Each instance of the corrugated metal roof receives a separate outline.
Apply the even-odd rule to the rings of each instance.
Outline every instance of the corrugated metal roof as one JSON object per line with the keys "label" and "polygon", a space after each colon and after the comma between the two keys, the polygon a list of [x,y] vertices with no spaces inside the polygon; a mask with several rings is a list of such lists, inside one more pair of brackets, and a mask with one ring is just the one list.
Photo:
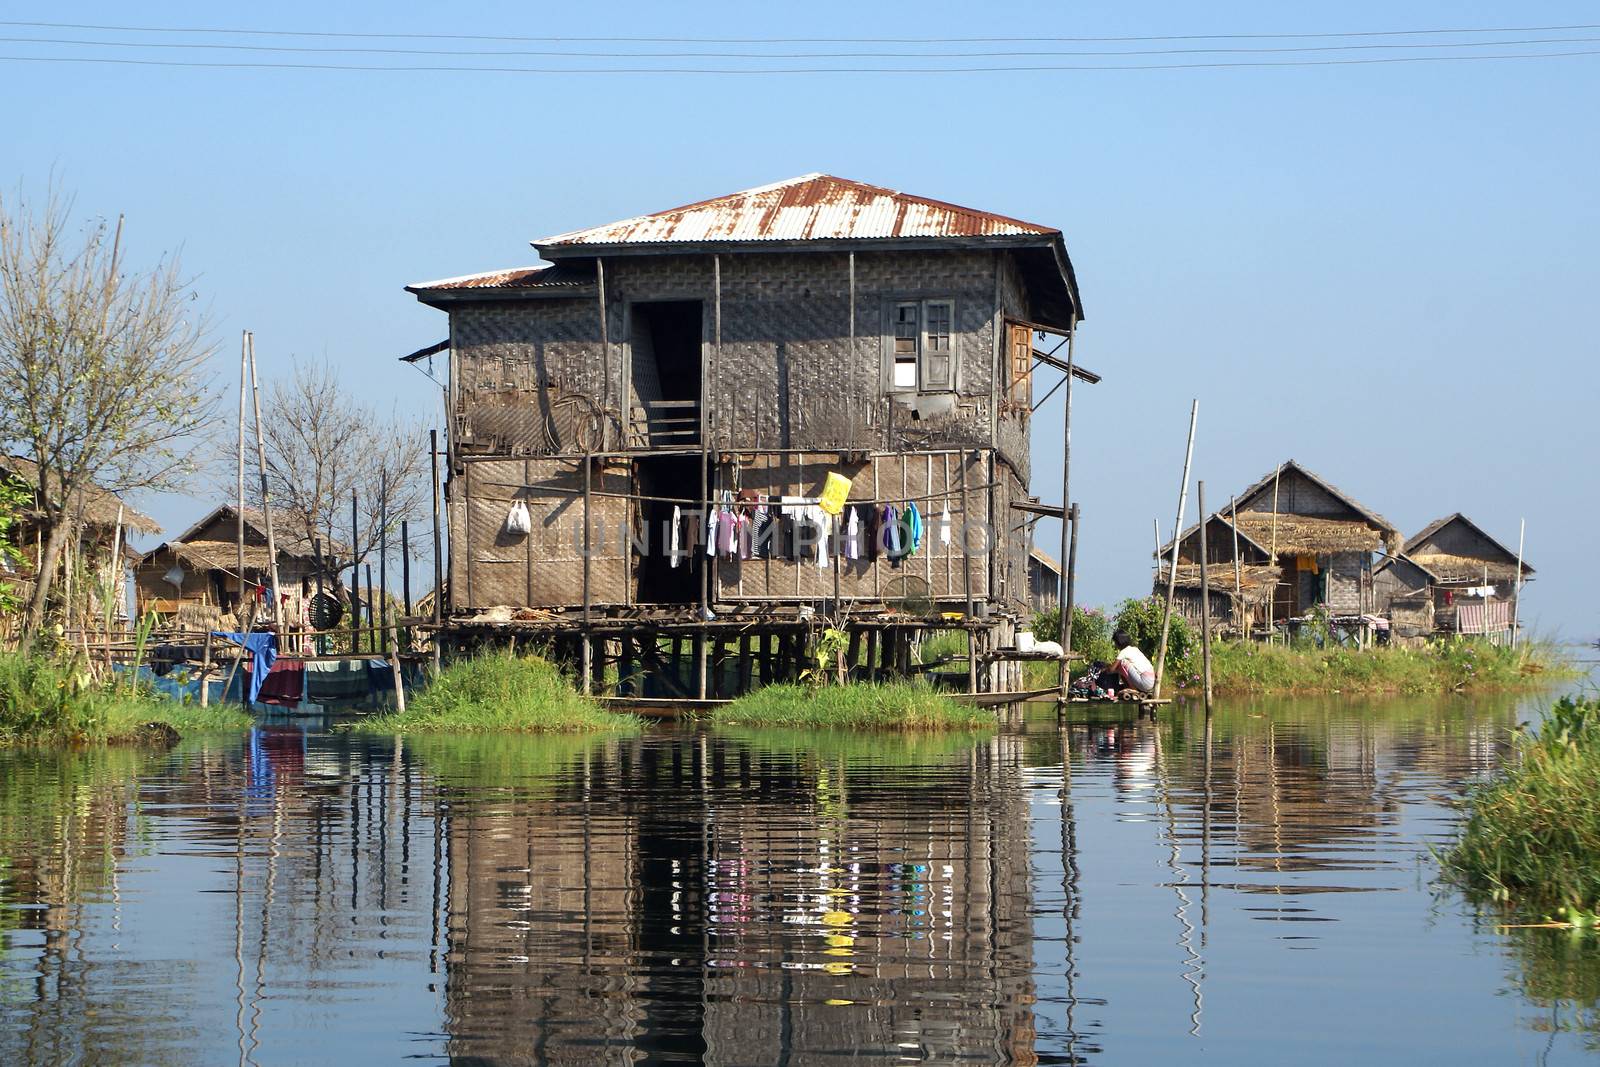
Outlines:
{"label": "corrugated metal roof", "polygon": [[536,248],[669,243],[1010,236],[1050,236],[1059,233],[1057,229],[823,174],[811,174],[705,201],[587,229],[569,232],[533,242]]}
{"label": "corrugated metal roof", "polygon": [[592,284],[594,280],[593,272],[567,265],[512,268],[412,284],[405,287],[410,292],[477,289],[503,289],[507,290],[569,288],[577,289]]}

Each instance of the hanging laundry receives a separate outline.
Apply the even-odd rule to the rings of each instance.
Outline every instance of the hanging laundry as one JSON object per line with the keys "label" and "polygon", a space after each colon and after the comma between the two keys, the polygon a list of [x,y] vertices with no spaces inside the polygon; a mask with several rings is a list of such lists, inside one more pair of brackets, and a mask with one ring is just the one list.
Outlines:
{"label": "hanging laundry", "polygon": [[943,546],[950,546],[952,537],[951,518],[947,501],[942,507],[938,528],[939,543]]}
{"label": "hanging laundry", "polygon": [[706,557],[713,557],[716,552],[718,522],[716,509],[708,504],[706,512],[705,539],[704,544]]}
{"label": "hanging laundry", "polygon": [[842,550],[844,558],[852,561],[862,559],[862,548],[861,541],[862,525],[858,507],[850,506],[846,510]]}
{"label": "hanging laundry", "polygon": [[671,568],[677,568],[680,563],[680,530],[682,521],[681,506],[674,504],[672,510],[669,533],[669,559]]}
{"label": "hanging laundry", "polygon": [[915,502],[908,502],[905,514],[905,524],[907,529],[906,546],[906,555],[913,555],[920,547],[923,537],[923,524],[921,514]]}
{"label": "hanging laundry", "polygon": [[897,559],[901,554],[902,535],[899,509],[886,503],[881,510],[879,518],[879,536],[877,540],[877,548],[892,559]]}
{"label": "hanging laundry", "polygon": [[764,503],[758,503],[752,514],[752,558],[768,558],[774,555],[772,543],[776,533],[773,514],[768,505]]}
{"label": "hanging laundry", "polygon": [[725,506],[718,510],[717,522],[718,551],[723,557],[731,559],[737,550],[736,519],[733,511]]}

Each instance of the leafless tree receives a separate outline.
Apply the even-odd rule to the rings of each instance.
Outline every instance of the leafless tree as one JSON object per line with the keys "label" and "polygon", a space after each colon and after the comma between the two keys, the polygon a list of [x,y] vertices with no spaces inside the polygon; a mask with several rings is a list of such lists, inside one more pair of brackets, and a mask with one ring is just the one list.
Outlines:
{"label": "leafless tree", "polygon": [[[396,409],[384,415],[342,387],[328,363],[296,363],[289,377],[264,388],[262,416],[269,488],[275,516],[289,526],[288,534],[304,543],[319,537],[326,546],[345,545],[353,556],[340,559],[343,564],[362,561],[377,550],[380,538],[380,516],[386,520],[391,550],[398,547],[399,522],[420,517],[429,494],[425,428],[418,421],[402,417]],[[358,530],[351,544],[350,505],[352,490],[358,503]]]}
{"label": "leafless tree", "polygon": [[120,260],[122,224],[91,223],[78,233],[70,222],[72,203],[53,188],[36,208],[20,196],[0,200],[0,444],[38,464],[38,501],[49,530],[23,628],[30,640],[41,629],[55,573],[72,526],[71,504],[97,485],[114,491],[171,486],[188,471],[196,438],[206,429],[214,398],[204,368],[212,353],[207,320],[174,255],[143,272],[125,272]]}

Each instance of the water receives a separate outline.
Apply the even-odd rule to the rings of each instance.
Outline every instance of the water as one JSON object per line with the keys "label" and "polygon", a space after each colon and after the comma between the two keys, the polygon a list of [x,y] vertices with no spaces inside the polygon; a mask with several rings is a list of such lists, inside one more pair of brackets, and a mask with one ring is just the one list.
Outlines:
{"label": "water", "polygon": [[641,1060],[759,1064],[877,1061],[1095,1063],[1561,1062],[1588,1055],[1599,1038],[1600,954],[1593,941],[1547,930],[1501,930],[1434,885],[1428,849],[1449,839],[1461,790],[1503,758],[1508,730],[1539,701],[1455,698],[1368,703],[1304,700],[1239,704],[1220,711],[1209,735],[1197,713],[1073,724],[1063,738],[1049,713],[997,738],[912,738],[652,731],[637,739],[369,740],[281,724],[240,739],[189,741],[169,754],[0,752],[0,1063],[621,1063]]}

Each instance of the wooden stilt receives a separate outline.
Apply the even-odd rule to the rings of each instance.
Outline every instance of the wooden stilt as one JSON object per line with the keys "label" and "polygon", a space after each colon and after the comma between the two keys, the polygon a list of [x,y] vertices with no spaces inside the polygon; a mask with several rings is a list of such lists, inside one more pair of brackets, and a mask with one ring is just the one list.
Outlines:
{"label": "wooden stilt", "polygon": [[776,678],[773,647],[773,636],[769,633],[763,633],[756,636],[758,652],[760,678],[763,686],[773,684]]}
{"label": "wooden stilt", "polygon": [[857,664],[861,650],[862,634],[860,630],[852,628],[849,632],[849,638],[845,664],[847,680]]}
{"label": "wooden stilt", "polygon": [[739,659],[736,691],[738,695],[748,692],[752,689],[753,660],[752,651],[753,638],[748,634],[742,634],[739,640]]}
{"label": "wooden stilt", "polygon": [[967,694],[976,694],[978,690],[978,652],[976,631],[968,627],[966,631],[967,645]]}
{"label": "wooden stilt", "polygon": [[[1060,606],[1060,626],[1064,639],[1062,643],[1064,651],[1071,652],[1070,638],[1075,605],[1075,585],[1076,557],[1080,520],[1080,507],[1073,503],[1068,512],[1071,526],[1069,542],[1065,565],[1065,600]],[[1070,660],[1062,660],[1059,670],[1059,690],[1058,699],[1064,704],[1070,697]]]}
{"label": "wooden stilt", "polygon": [[200,677],[200,704],[202,708],[209,706],[209,683],[212,664],[213,640],[212,633],[208,630],[204,640],[202,662]]}
{"label": "wooden stilt", "polygon": [[593,652],[591,640],[586,630],[578,637],[579,647],[579,652],[580,691],[586,694],[593,693]]}
{"label": "wooden stilt", "polygon": [[631,635],[625,634],[620,638],[619,647],[617,695],[640,695],[637,691],[637,681],[633,679],[635,658],[634,647],[634,639]]}
{"label": "wooden stilt", "polygon": [[404,714],[406,710],[406,704],[402,670],[399,654],[398,644],[394,630],[388,630],[387,635],[388,653],[387,657],[392,673],[394,694],[397,713]]}
{"label": "wooden stilt", "polygon": [[697,698],[704,700],[707,696],[707,659],[706,638],[703,631],[697,631],[693,638],[694,669],[696,678],[695,691]]}
{"label": "wooden stilt", "polygon": [[876,684],[879,680],[879,672],[877,656],[880,637],[880,630],[876,626],[866,631],[866,644],[864,664],[866,669],[869,682]]}

